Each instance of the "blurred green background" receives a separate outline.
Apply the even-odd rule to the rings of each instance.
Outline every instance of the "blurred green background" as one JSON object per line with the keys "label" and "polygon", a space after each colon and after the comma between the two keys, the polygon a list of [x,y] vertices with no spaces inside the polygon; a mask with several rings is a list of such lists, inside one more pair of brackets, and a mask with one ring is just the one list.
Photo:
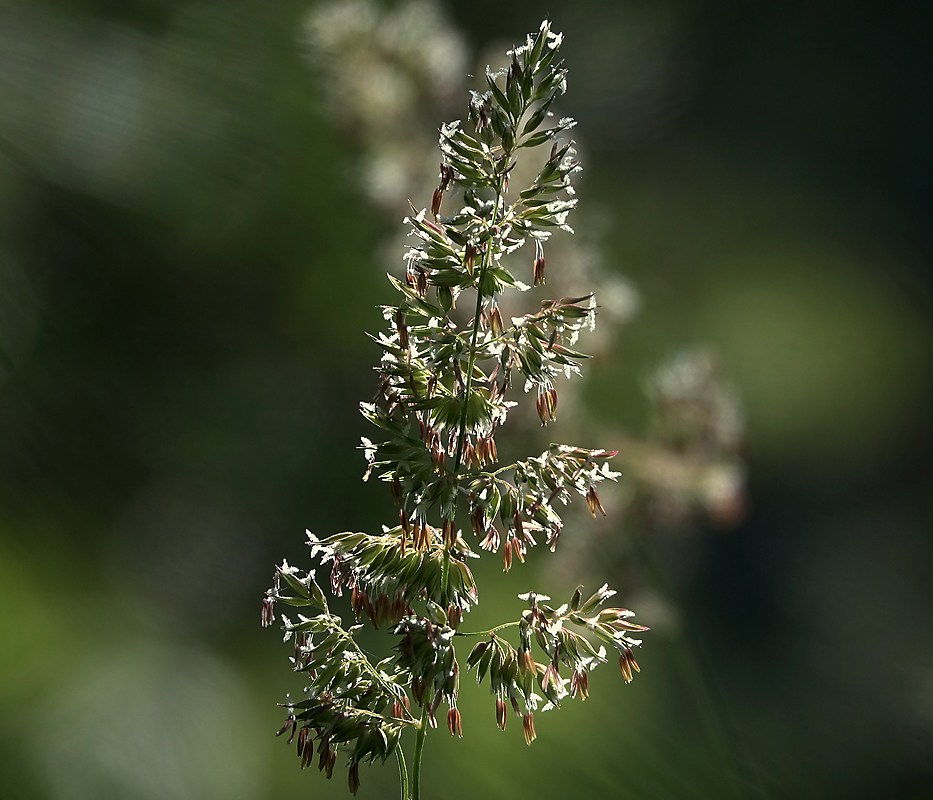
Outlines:
{"label": "blurred green background", "polygon": [[[259,599],[276,561],[306,562],[302,530],[374,529],[390,509],[386,491],[361,483],[359,400],[371,397],[377,349],[362,333],[382,325],[376,305],[390,298],[378,250],[399,224],[365,199],[355,178],[359,143],[333,120],[303,36],[310,0],[0,0],[0,794],[6,798],[168,800],[347,796],[344,778],[299,771],[291,748],[272,737],[283,717],[275,703],[297,688],[277,633],[259,627]],[[564,35],[571,87],[565,103],[585,141],[579,234],[600,240],[603,261],[638,286],[642,308],[587,384],[585,412],[597,424],[639,431],[648,423],[642,382],[659,361],[687,342],[713,346],[746,408],[750,482],[744,522],[727,531],[707,527],[652,537],[633,554],[668,611],[634,608],[655,627],[639,657],[643,673],[627,687],[611,665],[593,674],[590,701],[539,717],[535,746],[526,749],[516,720],[499,733],[489,697],[463,681],[464,741],[440,732],[427,740],[425,798],[927,798],[933,795],[933,431],[929,419],[933,372],[930,114],[933,6],[921,3],[673,1],[475,2],[440,6],[473,56],[517,43],[547,12]],[[480,575],[484,601],[471,623],[515,617],[518,594],[546,570],[546,551],[503,582],[493,566]],[[363,769],[360,797],[397,797],[395,767]],[[624,573],[603,576],[626,590]]]}

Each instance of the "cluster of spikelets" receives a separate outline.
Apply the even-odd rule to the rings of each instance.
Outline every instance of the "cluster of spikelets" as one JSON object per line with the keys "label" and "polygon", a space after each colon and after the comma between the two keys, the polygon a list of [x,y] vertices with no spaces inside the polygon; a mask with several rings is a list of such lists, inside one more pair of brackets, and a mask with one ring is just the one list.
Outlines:
{"label": "cluster of spikelets", "polygon": [[[573,349],[581,330],[594,324],[597,305],[592,294],[542,302],[540,311],[504,321],[498,301],[507,288],[528,289],[502,261],[530,241],[534,243],[531,277],[536,286],[545,282],[544,244],[554,230],[570,230],[565,219],[576,203],[569,178],[579,169],[572,146],[556,138],[575,123],[567,118],[550,125],[550,106],[566,90],[566,72],[555,58],[562,38],[546,23],[522,46],[510,51],[511,65],[498,75],[487,71],[488,92],[472,94],[466,126],[457,121],[441,128],[442,166],[430,208],[407,217],[415,244],[407,251],[405,280],[390,279],[401,300],[383,310],[390,329],[374,337],[382,351],[375,401],[361,404],[363,415],[381,431],[381,441],[362,440],[370,474],[389,484],[399,517],[377,534],[345,532],[321,539],[309,534],[312,560],[330,567],[330,594],[350,593],[351,612],[396,636],[393,655],[374,665],[354,640],[360,624],[346,628],[330,608],[312,570],[304,573],[283,563],[263,604],[263,624],[272,624],[274,602],[315,611],[313,616],[282,617],[286,639],[294,641],[293,667],[308,678],[301,701],[287,701],[288,720],[280,733],[290,732],[304,767],[318,754],[318,767],[330,777],[339,749],[348,755],[350,789],[357,791],[360,761],[384,760],[397,751],[405,728],[416,728],[419,745],[444,702],[451,734],[463,735],[457,701],[460,671],[455,645],[458,637],[482,635],[466,661],[480,682],[488,678],[499,726],[504,729],[508,705],[522,718],[526,742],[535,739],[534,711],[558,706],[564,697],[587,697],[589,671],[607,660],[607,647],[616,648],[626,683],[638,669],[631,649],[642,643],[630,634],[647,629],[629,622],[629,610],[599,608],[614,593],[605,586],[585,601],[579,587],[568,604],[553,609],[540,594],[521,595],[530,605],[520,619],[480,634],[463,634],[458,627],[480,596],[467,560],[479,557],[465,537],[472,534],[483,551],[501,552],[505,572],[540,540],[555,549],[563,526],[558,508],[579,493],[593,515],[605,512],[595,487],[619,476],[607,466],[615,452],[554,444],[538,456],[499,466],[495,437],[516,402],[508,399],[514,376],[522,375],[525,392],[534,391],[542,425],[557,417],[557,376],[578,374],[584,354]],[[509,176],[520,152],[550,143],[550,150],[532,185],[509,196]],[[449,193],[463,203],[450,217],[441,214]],[[517,627],[517,648],[498,632]],[[536,662],[533,645],[545,656]]]}

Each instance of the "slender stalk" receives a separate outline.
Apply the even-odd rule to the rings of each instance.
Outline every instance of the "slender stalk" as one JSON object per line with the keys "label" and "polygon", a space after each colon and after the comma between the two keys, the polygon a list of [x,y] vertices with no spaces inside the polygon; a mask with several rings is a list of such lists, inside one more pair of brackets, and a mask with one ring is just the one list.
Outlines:
{"label": "slender stalk", "polygon": [[412,790],[411,800],[420,800],[420,778],[421,764],[428,724],[428,702],[425,697],[420,726],[417,735],[413,759]]}
{"label": "slender stalk", "polygon": [[[459,425],[458,443],[456,452],[454,473],[459,480],[459,473],[465,441],[466,427],[467,403],[471,389],[479,328],[483,297],[481,286],[491,261],[494,237],[490,236],[484,257],[477,286],[477,294],[469,354],[466,382],[464,396],[464,404]],[[497,187],[496,200],[491,225],[494,229],[498,221],[498,212],[502,197],[503,180],[501,176]]]}
{"label": "slender stalk", "polygon": [[483,636],[490,635],[495,632],[502,629],[519,625],[521,621],[514,621],[505,623],[485,631],[471,632],[457,632],[456,636]]}
{"label": "slender stalk", "polygon": [[[491,235],[487,245],[477,283],[475,311],[472,330],[466,379],[463,397],[464,401],[459,424],[458,438],[453,475],[459,489],[460,470],[465,443],[467,410],[472,382],[483,297],[481,286],[492,259],[493,237]],[[442,596],[447,599],[450,557],[448,545],[445,543],[441,580]],[[502,196],[504,179],[500,177],[496,192],[496,199],[490,228],[495,228],[498,221],[498,214]],[[457,507],[457,494],[455,494],[450,520],[454,523]]]}
{"label": "slender stalk", "polygon": [[[471,338],[465,387],[463,397],[463,406],[459,423],[458,440],[453,474],[459,490],[459,483],[466,432],[467,409],[472,386],[473,374],[483,298],[481,286],[492,259],[493,237],[491,236],[484,254],[476,290],[476,301]],[[421,762],[427,730],[427,700],[424,707],[415,745],[413,775],[413,791],[412,800],[420,800],[420,772]],[[450,561],[449,545],[445,541],[441,581],[442,597],[447,598],[448,592]],[[502,200],[503,183],[504,179],[500,177],[497,189],[491,227],[495,228],[498,221],[499,206]],[[457,494],[455,493],[450,520],[455,521],[457,505]]]}
{"label": "slender stalk", "polygon": [[400,796],[401,800],[409,800],[408,770],[402,747],[400,742],[396,748],[396,752],[399,768],[401,792]]}

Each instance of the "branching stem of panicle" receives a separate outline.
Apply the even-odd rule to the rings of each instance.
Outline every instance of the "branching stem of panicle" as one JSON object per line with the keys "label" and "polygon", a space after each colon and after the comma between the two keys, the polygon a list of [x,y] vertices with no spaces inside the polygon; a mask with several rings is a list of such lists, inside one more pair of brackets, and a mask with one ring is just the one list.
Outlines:
{"label": "branching stem of panicle", "polygon": [[[477,286],[477,293],[468,363],[464,393],[464,403],[459,424],[458,442],[455,460],[454,474],[458,477],[462,459],[466,433],[467,401],[471,390],[478,335],[483,302],[482,285],[492,259],[495,237],[494,232],[489,240],[484,256]],[[497,187],[496,200],[491,225],[494,230],[497,224],[499,207],[501,202],[504,178],[500,177]]]}
{"label": "branching stem of panicle", "polygon": [[[483,299],[482,286],[491,262],[495,238],[494,232],[488,241],[477,283],[475,311],[474,315],[463,399],[463,406],[459,423],[457,446],[453,476],[458,485],[454,495],[454,500],[450,513],[450,522],[455,523],[459,492],[460,471],[466,435],[466,421],[472,382]],[[445,542],[444,557],[441,580],[443,597],[447,599],[450,564],[449,544]],[[505,177],[500,175],[496,189],[496,199],[491,224],[493,231],[497,225],[499,209],[502,199]]]}
{"label": "branching stem of panicle", "polygon": [[[459,422],[456,454],[453,475],[457,485],[449,518],[451,523],[455,523],[458,503],[460,472],[466,436],[467,410],[471,391],[483,300],[482,284],[492,261],[495,238],[494,230],[498,222],[498,214],[502,200],[505,178],[504,174],[499,177],[496,189],[496,199],[491,224],[492,234],[488,241],[476,286],[476,303],[471,335],[463,398],[463,405]],[[412,800],[420,800],[420,768],[427,728],[427,700],[425,704],[415,745],[413,775],[413,789]],[[448,590],[450,563],[450,544],[445,540],[441,580],[442,596],[446,599],[448,595]]]}
{"label": "branching stem of panicle", "polygon": [[506,628],[518,626],[521,621],[514,621],[502,624],[485,631],[471,632],[457,632],[456,636],[487,636],[492,634],[495,632]]}

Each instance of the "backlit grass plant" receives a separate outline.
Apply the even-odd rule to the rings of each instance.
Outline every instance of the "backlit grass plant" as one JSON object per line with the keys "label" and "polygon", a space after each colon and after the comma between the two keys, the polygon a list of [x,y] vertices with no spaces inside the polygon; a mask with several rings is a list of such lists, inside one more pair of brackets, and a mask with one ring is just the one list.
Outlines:
{"label": "backlit grass plant", "polygon": [[[285,637],[294,644],[293,669],[307,676],[303,697],[285,702],[288,718],[279,733],[296,745],[302,767],[314,763],[330,778],[341,753],[348,761],[350,791],[358,790],[359,763],[398,757],[403,800],[418,800],[424,739],[444,705],[450,734],[463,735],[457,700],[462,663],[491,688],[497,725],[504,730],[510,709],[521,719],[527,744],[535,739],[534,711],[558,707],[564,698],[588,696],[588,673],[614,653],[627,683],[638,668],[632,649],[642,643],[632,635],[647,629],[629,621],[632,612],[603,605],[615,593],[605,586],[588,596],[579,586],[566,603],[552,607],[547,596],[531,592],[519,596],[529,604],[520,618],[481,632],[463,633],[460,622],[480,598],[468,561],[483,551],[499,554],[505,573],[539,542],[555,550],[563,528],[558,508],[580,494],[593,515],[604,511],[596,486],[619,476],[607,466],[613,451],[554,444],[538,456],[501,464],[495,438],[515,403],[513,382],[534,394],[542,426],[557,418],[557,376],[577,374],[586,355],[574,349],[580,330],[594,326],[597,306],[593,294],[542,301],[539,311],[504,321],[498,300],[508,289],[529,290],[503,265],[503,258],[530,244],[530,278],[535,287],[545,283],[545,243],[555,230],[572,232],[565,221],[576,203],[570,178],[580,169],[571,143],[560,138],[575,123],[568,117],[555,121],[549,107],[566,90],[566,72],[557,58],[561,38],[547,23],[509,54],[511,65],[500,73],[487,72],[488,91],[471,95],[467,121],[442,126],[440,179],[429,208],[407,217],[414,243],[406,254],[405,280],[388,277],[400,300],[383,311],[389,329],[373,338],[383,350],[376,400],[361,405],[363,415],[380,431],[374,441],[362,440],[368,464],[364,480],[373,475],[389,485],[399,516],[378,533],[342,532],[320,539],[309,533],[312,560],[330,569],[329,594],[349,593],[355,624],[347,626],[333,611],[313,572],[281,564],[263,602],[263,625],[272,625],[276,602],[298,609],[292,617],[282,615]],[[374,664],[355,639],[365,621],[392,637],[392,656]],[[543,164],[531,185],[518,191],[508,185],[510,173],[519,157],[537,158]],[[409,728],[414,741],[410,790],[402,737]],[[460,204],[449,216],[443,207]]]}

